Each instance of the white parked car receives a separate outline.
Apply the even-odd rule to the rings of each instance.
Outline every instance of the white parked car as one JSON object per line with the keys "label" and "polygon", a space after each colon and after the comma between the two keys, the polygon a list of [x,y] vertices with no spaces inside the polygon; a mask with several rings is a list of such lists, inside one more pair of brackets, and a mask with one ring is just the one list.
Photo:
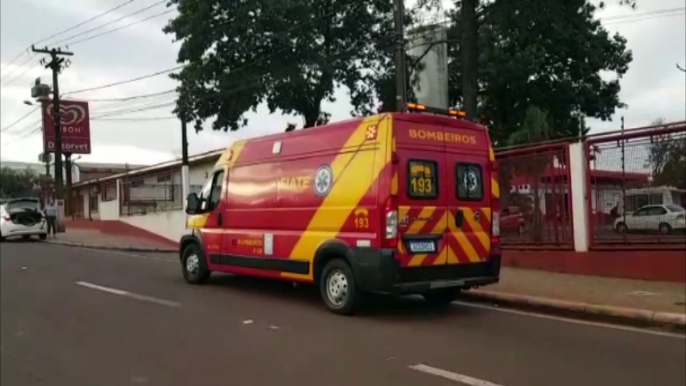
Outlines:
{"label": "white parked car", "polygon": [[630,231],[658,231],[663,234],[668,234],[673,231],[678,230],[682,231],[686,229],[686,209],[678,205],[670,204],[664,205],[650,205],[644,206],[615,220],[614,227],[617,232],[624,233]]}
{"label": "white parked car", "polygon": [[47,239],[47,224],[44,216],[40,208],[40,200],[33,198],[22,198],[8,201],[0,207],[0,240],[12,237],[22,237],[26,239],[32,236],[37,236],[42,240]]}

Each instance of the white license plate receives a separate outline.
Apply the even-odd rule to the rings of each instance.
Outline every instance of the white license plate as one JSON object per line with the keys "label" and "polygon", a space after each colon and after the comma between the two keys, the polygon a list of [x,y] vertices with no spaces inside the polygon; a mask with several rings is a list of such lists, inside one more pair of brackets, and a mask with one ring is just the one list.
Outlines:
{"label": "white license plate", "polygon": [[435,252],[435,243],[432,241],[415,241],[409,243],[409,248],[410,252],[417,253],[431,253]]}

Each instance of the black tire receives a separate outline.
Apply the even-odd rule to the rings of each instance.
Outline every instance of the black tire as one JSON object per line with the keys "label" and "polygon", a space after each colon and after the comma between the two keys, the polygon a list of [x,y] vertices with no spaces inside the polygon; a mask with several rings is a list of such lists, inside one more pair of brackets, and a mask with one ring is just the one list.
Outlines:
{"label": "black tire", "polygon": [[[324,303],[328,310],[336,314],[343,315],[350,315],[354,314],[360,301],[361,295],[357,290],[354,274],[347,262],[342,259],[337,258],[330,261],[325,265],[321,275],[319,284],[320,294]],[[341,294],[340,302],[336,301],[336,288],[340,291],[345,291],[345,295]],[[338,280],[334,282],[329,281],[336,280],[336,276]],[[330,286],[336,287],[330,290]]]}
{"label": "black tire", "polygon": [[[193,243],[184,248],[181,261],[182,265],[182,272],[186,281],[191,284],[201,284],[207,281],[211,273],[208,268],[204,255],[202,251],[197,244]],[[193,258],[194,255],[197,259],[197,267],[189,271],[189,259]],[[190,266],[195,266],[192,262]]]}
{"label": "black tire", "polygon": [[628,228],[624,222],[621,222],[616,225],[616,231],[623,234],[626,233],[628,233]]}
{"label": "black tire", "polygon": [[43,241],[47,239],[47,234],[40,234],[39,237],[39,239]]}
{"label": "black tire", "polygon": [[661,225],[660,223],[659,229],[660,233],[664,235],[669,235],[667,234],[671,233],[672,229],[670,225],[666,223],[662,223]]}
{"label": "black tire", "polygon": [[25,240],[30,240],[31,238],[31,236],[29,235],[26,235],[22,236],[22,239]]}
{"label": "black tire", "polygon": [[423,294],[422,294],[425,299],[430,305],[440,307],[446,307],[452,303],[457,297],[459,293],[459,289],[455,288],[443,288],[441,289],[432,290]]}

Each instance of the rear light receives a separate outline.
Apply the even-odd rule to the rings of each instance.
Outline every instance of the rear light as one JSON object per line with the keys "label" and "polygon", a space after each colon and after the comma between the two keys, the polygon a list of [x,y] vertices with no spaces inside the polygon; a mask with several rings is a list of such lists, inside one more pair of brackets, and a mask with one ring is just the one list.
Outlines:
{"label": "rear light", "polygon": [[3,216],[3,219],[6,221],[11,221],[11,217],[7,216]]}
{"label": "rear light", "polygon": [[500,236],[500,213],[497,211],[493,211],[492,216],[492,233],[491,233],[494,238],[496,238]]}
{"label": "rear light", "polygon": [[397,200],[396,196],[390,196],[384,206],[383,212],[385,228],[385,233],[382,245],[387,248],[397,248],[398,244],[398,217]]}
{"label": "rear light", "polygon": [[496,236],[492,236],[491,238],[491,242],[492,246],[499,246],[500,244],[500,238]]}

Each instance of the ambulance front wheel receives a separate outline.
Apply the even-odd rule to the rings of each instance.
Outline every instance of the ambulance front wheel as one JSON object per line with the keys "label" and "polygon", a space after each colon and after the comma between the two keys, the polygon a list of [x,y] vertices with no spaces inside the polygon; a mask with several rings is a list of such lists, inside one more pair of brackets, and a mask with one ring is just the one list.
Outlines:
{"label": "ambulance front wheel", "polygon": [[320,279],[320,294],[327,308],[334,313],[344,315],[350,315],[354,313],[359,302],[360,294],[358,293],[353,272],[347,262],[340,258],[336,258],[328,262],[323,269]]}
{"label": "ambulance front wheel", "polygon": [[210,272],[202,252],[198,246],[199,245],[193,243],[187,246],[184,250],[182,257],[182,269],[183,275],[186,281],[192,284],[201,284],[205,282],[210,275]]}

